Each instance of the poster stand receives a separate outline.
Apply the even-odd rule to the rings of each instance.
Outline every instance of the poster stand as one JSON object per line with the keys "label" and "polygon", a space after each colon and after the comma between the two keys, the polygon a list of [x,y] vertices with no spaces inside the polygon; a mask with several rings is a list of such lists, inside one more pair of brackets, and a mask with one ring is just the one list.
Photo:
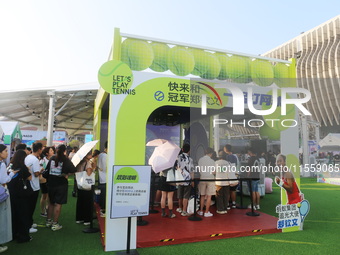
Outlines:
{"label": "poster stand", "polygon": [[130,250],[131,234],[131,217],[128,217],[127,232],[127,240],[126,251],[120,251],[115,253],[121,255],[128,254],[137,255],[139,254],[137,250]]}

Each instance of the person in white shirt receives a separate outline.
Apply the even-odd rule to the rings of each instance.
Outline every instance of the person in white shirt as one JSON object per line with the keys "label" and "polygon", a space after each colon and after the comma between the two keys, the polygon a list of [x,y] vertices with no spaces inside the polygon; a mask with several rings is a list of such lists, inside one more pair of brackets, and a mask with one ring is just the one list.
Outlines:
{"label": "person in white shirt", "polygon": [[[215,195],[216,189],[215,184],[214,182],[210,182],[200,181],[199,185],[200,199],[200,211],[198,211],[199,216],[200,215],[204,215],[204,217],[210,217],[214,215],[209,211],[211,200],[212,195]],[[214,173],[215,165],[215,161],[211,158],[214,152],[214,150],[213,149],[208,147],[206,150],[206,155],[199,159],[198,164],[198,171],[200,174],[200,179],[213,179],[216,177],[212,174]],[[205,212],[203,212],[203,209],[205,203]]]}
{"label": "person in white shirt", "polygon": [[[194,177],[194,166],[192,158],[189,156],[190,152],[190,145],[186,143],[187,144],[184,144],[182,148],[182,152],[178,157],[177,162],[176,171],[180,171],[183,177],[183,180],[187,180],[189,181],[193,179]],[[178,186],[177,194],[178,198],[178,203],[179,207],[175,210],[180,213],[181,213],[182,216],[187,216],[191,215],[187,212],[188,205],[188,203],[191,193],[191,187],[193,187],[193,182],[185,182]]]}
{"label": "person in white shirt", "polygon": [[229,202],[230,186],[230,182],[226,180],[222,181],[219,179],[229,179],[229,171],[231,167],[231,163],[229,161],[225,160],[226,156],[224,151],[220,150],[218,153],[219,157],[217,161],[215,162],[216,170],[215,168],[216,182],[215,180],[216,188],[216,203],[217,211],[215,211],[219,214],[226,214],[228,209]]}
{"label": "person in white shirt", "polygon": [[100,196],[100,202],[99,202],[101,209],[101,214],[100,212],[101,217],[104,217],[105,215],[106,193],[106,183],[107,163],[107,142],[106,140],[104,147],[104,151],[99,154],[97,162],[97,166],[99,178],[99,183],[98,187],[100,190],[101,191]]}
{"label": "person in white shirt", "polygon": [[44,169],[41,165],[40,167],[39,156],[41,155],[43,146],[42,143],[34,143],[32,147],[33,147],[33,153],[28,155],[25,159],[25,164],[28,168],[32,176],[32,178],[30,181],[31,186],[33,190],[33,191],[32,195],[28,198],[29,200],[29,211],[31,219],[31,223],[32,227],[30,230],[30,233],[34,233],[38,231],[35,227],[36,227],[36,224],[33,224],[33,217],[38,198],[39,194],[40,187],[39,176],[42,172]]}

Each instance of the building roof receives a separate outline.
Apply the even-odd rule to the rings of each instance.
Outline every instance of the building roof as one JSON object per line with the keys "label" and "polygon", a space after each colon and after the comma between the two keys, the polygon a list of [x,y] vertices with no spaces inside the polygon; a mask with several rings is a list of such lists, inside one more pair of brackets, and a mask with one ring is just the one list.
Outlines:
{"label": "building roof", "polygon": [[300,35],[281,45],[261,55],[268,57],[286,59],[297,58],[297,85],[310,91],[312,96],[311,100],[306,105],[307,109],[312,113],[313,118],[323,126],[333,126],[340,125],[340,35],[340,15],[306,32],[301,33]]}
{"label": "building roof", "polygon": [[54,87],[29,89],[24,91],[14,90],[0,91],[0,121],[18,121],[22,129],[41,130],[47,130],[48,115],[49,109],[49,97],[48,92],[55,91],[55,123],[54,130],[63,130],[67,131],[68,135],[73,135],[85,132],[89,132],[93,130],[93,115],[94,101],[99,87],[99,83],[88,83],[84,84],[80,84]]}

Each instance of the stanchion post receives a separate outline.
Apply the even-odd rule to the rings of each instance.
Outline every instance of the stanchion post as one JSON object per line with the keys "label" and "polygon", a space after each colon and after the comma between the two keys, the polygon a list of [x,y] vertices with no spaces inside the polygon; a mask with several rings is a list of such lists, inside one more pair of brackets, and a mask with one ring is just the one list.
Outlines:
{"label": "stanchion post", "polygon": [[193,215],[188,217],[188,220],[193,221],[201,221],[202,219],[201,217],[197,216],[196,204],[197,200],[197,187],[198,179],[195,178],[193,181],[194,181],[194,188],[195,192],[194,201],[194,213]]}
{"label": "stanchion post", "polygon": [[137,226],[143,226],[148,225],[148,221],[144,220],[143,220],[142,216],[138,216],[137,219]]}
{"label": "stanchion post", "polygon": [[241,177],[240,179],[240,185],[239,183],[240,187],[240,205],[236,207],[238,208],[236,209],[246,209],[247,207],[248,206],[244,206],[243,203],[243,181],[244,181]]}
{"label": "stanchion post", "polygon": [[159,213],[159,211],[154,209],[154,199],[155,193],[154,195],[155,191],[155,183],[156,175],[157,174],[153,173],[151,175],[151,200],[150,198],[151,209],[149,209],[149,213],[152,214]]}

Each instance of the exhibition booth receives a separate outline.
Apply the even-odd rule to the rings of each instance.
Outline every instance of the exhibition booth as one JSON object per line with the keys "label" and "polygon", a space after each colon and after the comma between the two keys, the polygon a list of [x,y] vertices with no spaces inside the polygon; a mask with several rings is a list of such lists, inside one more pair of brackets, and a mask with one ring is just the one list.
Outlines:
{"label": "exhibition booth", "polygon": [[[185,227],[194,230],[192,234],[198,234],[197,223],[180,216],[174,219],[162,221],[161,217],[150,216],[148,227],[157,226],[149,232],[143,232],[144,227],[137,227],[137,218],[149,215],[149,207],[151,167],[147,162],[153,149],[145,145],[150,141],[159,138],[172,141],[180,146],[188,142],[191,147],[190,155],[196,163],[204,154],[205,148],[209,146],[217,150],[224,146],[225,138],[223,130],[237,126],[247,130],[254,130],[259,133],[259,141],[263,137],[280,141],[280,152],[287,157],[287,165],[292,171],[298,186],[300,173],[298,155],[299,144],[298,123],[298,108],[303,112],[303,98],[297,104],[297,93],[303,93],[296,88],[295,75],[295,59],[287,61],[240,53],[159,39],[123,34],[116,28],[109,60],[99,68],[98,79],[101,86],[95,102],[94,119],[94,139],[101,140],[97,147],[102,149],[106,139],[108,143],[106,216],[102,231],[103,242],[107,251],[126,250],[128,241],[129,248],[143,247],[141,239],[154,236],[156,240],[147,240],[148,245],[160,245],[160,240],[169,239],[159,233],[179,224],[191,224]],[[266,216],[263,212],[257,217],[249,217],[241,210],[229,218],[234,224],[234,229],[228,229],[228,224],[222,225],[217,223],[222,219],[218,216],[210,218],[212,228],[209,232],[216,233],[218,238],[225,238],[237,236],[238,221],[246,223],[253,229],[272,229],[272,231],[244,231],[250,234],[260,234],[281,231],[295,231],[300,229],[303,221],[302,213],[297,206],[287,206],[286,190],[281,189],[281,205],[274,205],[278,214],[278,219],[272,216],[261,221]],[[181,236],[182,242],[207,240],[199,237]],[[229,231],[235,234],[221,234]],[[162,245],[175,242],[163,242]],[[264,225],[258,225],[262,221]]]}

